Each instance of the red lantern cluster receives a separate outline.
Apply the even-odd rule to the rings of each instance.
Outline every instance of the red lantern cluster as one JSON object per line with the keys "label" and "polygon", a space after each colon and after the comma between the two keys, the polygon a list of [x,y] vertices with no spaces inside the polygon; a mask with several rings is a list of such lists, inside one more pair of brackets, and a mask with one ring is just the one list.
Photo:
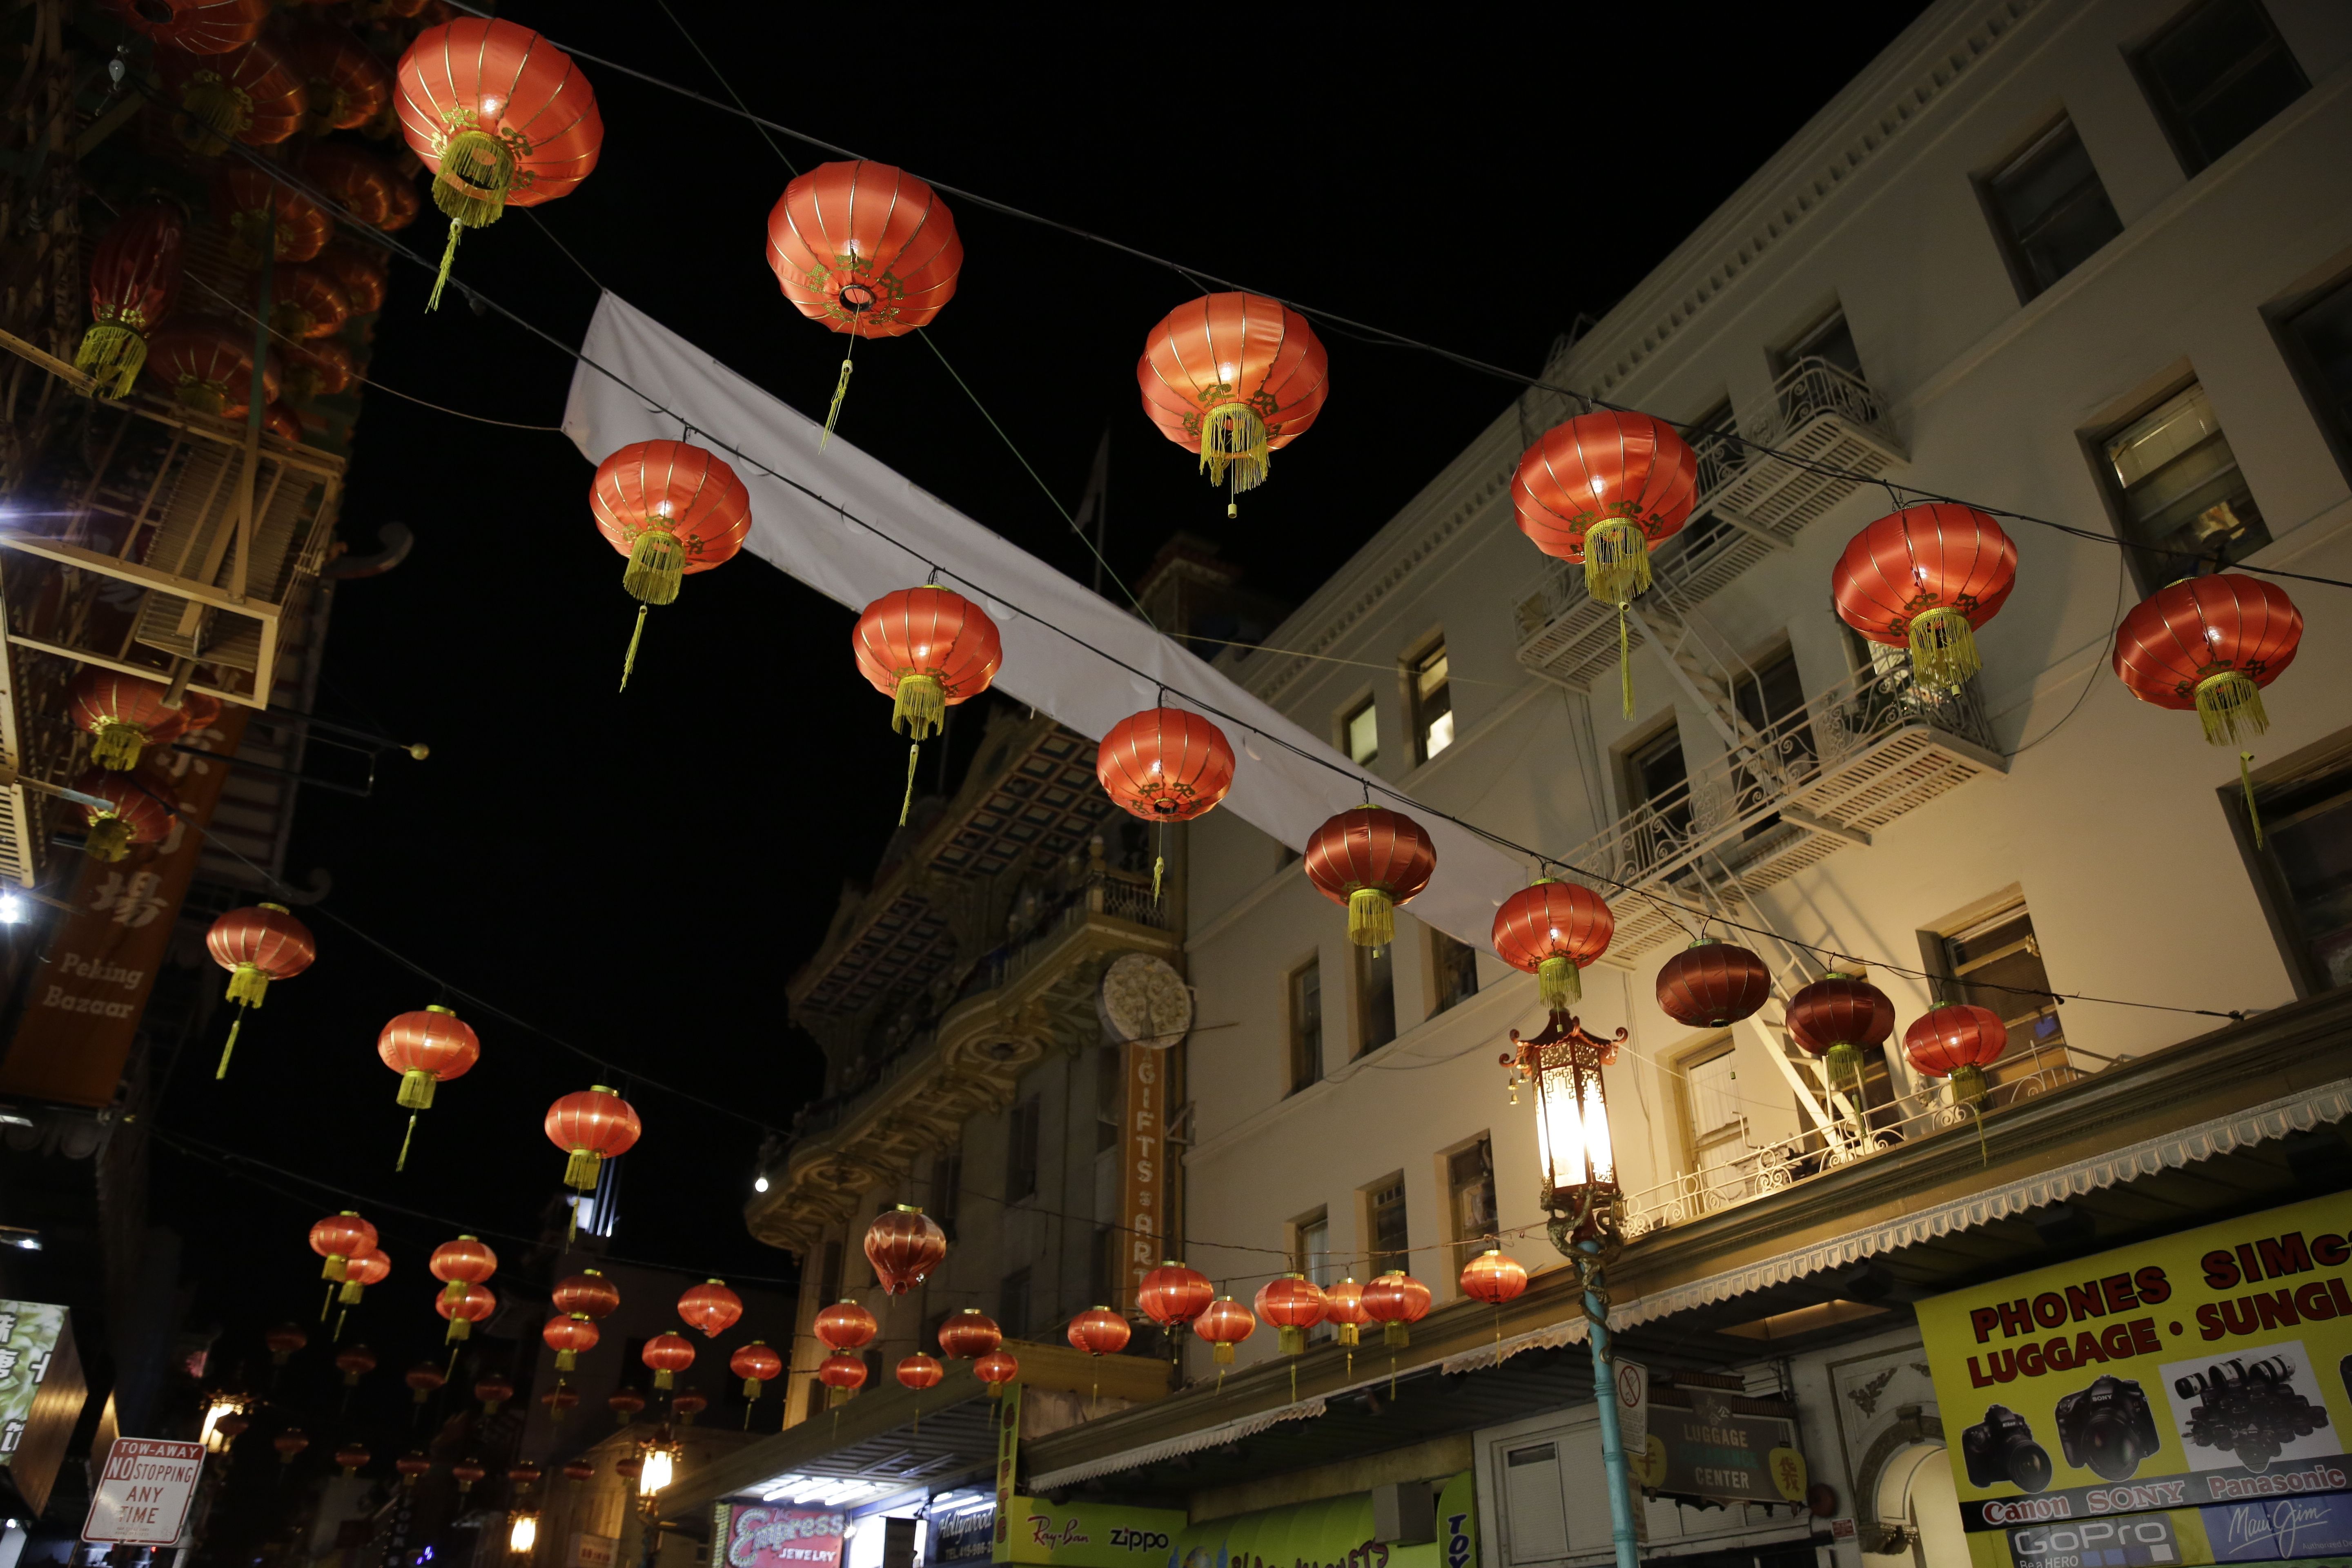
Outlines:
{"label": "red lantern cluster", "polygon": [[321,1279],[339,1283],[345,1279],[348,1260],[373,1250],[379,1239],[375,1228],[354,1211],[344,1211],[315,1223],[309,1234],[310,1247],[323,1258]]}

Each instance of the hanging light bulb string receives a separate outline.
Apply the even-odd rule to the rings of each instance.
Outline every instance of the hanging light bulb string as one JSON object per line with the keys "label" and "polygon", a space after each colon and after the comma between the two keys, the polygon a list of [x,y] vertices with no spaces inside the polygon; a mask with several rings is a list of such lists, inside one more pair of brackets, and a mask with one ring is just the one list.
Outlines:
{"label": "hanging light bulb string", "polygon": [[[842,521],[894,547],[935,574],[949,577],[1146,683],[1180,695],[1202,713],[1230,724],[1302,760],[1377,792],[1412,810],[1449,823],[1512,855],[1562,868],[1580,879],[1649,903],[1680,923],[1696,917],[1793,948],[1825,961],[1843,959],[1921,981],[1938,979],[1922,969],[1806,942],[1779,931],[1696,910],[1622,879],[1549,855],[1470,820],[1444,811],[1353,767],[1325,757],[1179,688],[1168,687],[1163,679],[1022,605],[1019,601],[946,566],[878,524],[849,510],[843,501],[780,469],[713,432],[705,432],[714,447],[787,488],[835,512]],[[459,283],[473,297],[575,362],[607,378],[653,410],[675,418],[684,416],[614,370],[468,284]],[[1987,985],[2020,994],[2227,1019],[2242,1020],[2250,1010],[2201,1008],[2036,988]],[[333,199],[238,143],[230,150],[337,215],[350,216]],[[418,267],[438,266],[377,229],[378,240]],[[2118,542],[2114,537],[2071,530],[2103,542]],[[2352,583],[2323,578],[2305,579],[2350,588]]]}

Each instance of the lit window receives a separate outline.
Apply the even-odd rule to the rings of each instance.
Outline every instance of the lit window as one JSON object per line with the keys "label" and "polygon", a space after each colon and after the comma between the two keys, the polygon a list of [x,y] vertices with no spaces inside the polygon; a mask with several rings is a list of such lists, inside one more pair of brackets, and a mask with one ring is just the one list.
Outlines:
{"label": "lit window", "polygon": [[2103,452],[2128,541],[2146,547],[2127,552],[2145,593],[2178,579],[2237,562],[2270,542],[2270,536],[2202,388],[2192,385],[2104,441]]}
{"label": "lit window", "polygon": [[1410,665],[1410,673],[1417,762],[1426,762],[1444,751],[1454,740],[1454,721],[1451,703],[1447,653],[1441,641]]}
{"label": "lit window", "polygon": [[1351,762],[1360,766],[1369,766],[1376,760],[1378,750],[1377,709],[1372,699],[1367,698],[1346,716],[1342,725],[1345,748]]}
{"label": "lit window", "polygon": [[2174,19],[2134,57],[2134,63],[2158,117],[2189,174],[2193,175],[2222,156],[2307,89],[2309,82],[2259,0],[2200,0]]}
{"label": "lit window", "polygon": [[2058,281],[2123,230],[2086,150],[2070,121],[2062,121],[1983,182],[1984,194],[1999,225],[2021,300],[2032,300]]}

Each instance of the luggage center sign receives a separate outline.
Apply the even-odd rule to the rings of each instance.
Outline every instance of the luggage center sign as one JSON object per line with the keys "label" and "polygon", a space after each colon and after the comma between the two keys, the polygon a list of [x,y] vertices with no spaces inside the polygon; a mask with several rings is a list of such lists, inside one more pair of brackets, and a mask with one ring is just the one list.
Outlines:
{"label": "luggage center sign", "polygon": [[2352,1194],[2339,1194],[2272,1210],[1920,1302],[1918,1315],[1947,1433],[1955,1434],[1955,1482],[1974,1568],[2140,1568],[2337,1556],[2352,1551]]}
{"label": "luggage center sign", "polygon": [[119,1438],[109,1451],[104,1469],[93,1497],[82,1536],[87,1542],[167,1547],[179,1542],[201,1470],[204,1450],[200,1443],[127,1438]]}

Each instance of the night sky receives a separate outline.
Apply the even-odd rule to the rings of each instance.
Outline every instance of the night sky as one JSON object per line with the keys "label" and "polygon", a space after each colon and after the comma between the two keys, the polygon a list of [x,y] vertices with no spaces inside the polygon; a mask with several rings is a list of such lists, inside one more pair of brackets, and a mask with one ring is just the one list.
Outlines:
{"label": "night sky", "polygon": [[[789,1026],[783,986],[819,942],[845,880],[866,878],[894,824],[906,751],[847,649],[853,616],[750,556],[688,580],[678,605],[654,612],[631,689],[614,690],[635,606],[584,504],[593,468],[561,435],[471,423],[374,392],[361,424],[341,533],[363,552],[387,521],[418,537],[404,566],[338,591],[320,711],[433,746],[429,762],[388,757],[372,799],[305,793],[289,875],[331,874],[328,910],[446,981],[615,1065],[609,1072],[404,969],[321,913],[317,966],[271,992],[224,1085],[209,1077],[223,1020],[174,1071],[160,1130],[236,1150],[350,1196],[157,1150],[156,1217],[191,1235],[192,1320],[224,1326],[217,1366],[260,1362],[260,1331],[317,1306],[309,1222],[348,1204],[381,1226],[395,1270],[370,1302],[383,1383],[440,1341],[423,1254],[459,1228],[535,1233],[564,1164],[539,1125],[554,1096],[597,1081],[624,1085],[646,1124],[625,1168],[616,1254],[704,1273],[789,1279],[793,1261],[748,1239],[740,1218],[758,1143],[819,1086],[815,1047]],[[669,0],[754,110],[867,154],[1254,287],[1531,374],[1579,314],[1601,315],[1917,15],[1914,3],[1855,7],[1843,22],[1750,7],[1579,7],[1514,26],[1491,11],[1349,37],[1295,10],[1182,10],[1122,33],[1083,13],[833,13]],[[957,295],[929,332],[1065,504],[1075,508],[1099,438],[1111,431],[1109,559],[1129,583],[1178,528],[1216,538],[1255,586],[1297,603],[1373,533],[1515,395],[1511,384],[1318,324],[1331,360],[1331,401],[1232,526],[1222,498],[1139,412],[1133,366],[1148,328],[1197,289],[1180,273],[949,197],[967,252]],[[822,416],[844,342],[790,308],[764,263],[764,217],[790,175],[752,128],[590,63],[606,129],[602,165],[574,195],[467,235],[457,276],[567,342],[579,341],[598,295],[551,233],[605,285],[802,409]],[[1085,548],[927,348],[911,340],[863,344],[841,434],[1021,546],[1084,579]],[[451,297],[424,316],[427,276],[397,260],[370,374],[394,391],[524,426],[559,423],[573,362],[537,337]],[[404,1174],[392,1170],[404,1120],[373,1040],[391,1015],[446,1000],[481,1031],[482,1065],[442,1089]],[[724,96],[658,5],[504,5],[553,40]],[[430,203],[403,241],[436,254],[444,230]],[[639,1072],[741,1113],[721,1114],[632,1078]],[[782,152],[803,171],[829,155],[786,139]]]}

